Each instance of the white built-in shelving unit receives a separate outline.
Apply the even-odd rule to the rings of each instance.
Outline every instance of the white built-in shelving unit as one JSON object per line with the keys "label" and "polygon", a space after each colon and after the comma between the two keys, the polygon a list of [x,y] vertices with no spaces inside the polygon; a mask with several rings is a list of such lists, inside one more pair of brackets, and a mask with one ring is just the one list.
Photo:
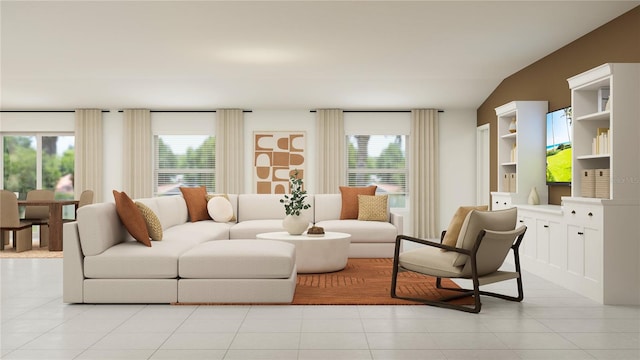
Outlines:
{"label": "white built-in shelving unit", "polygon": [[532,188],[536,187],[541,203],[547,203],[547,192],[545,172],[545,124],[548,107],[548,101],[512,101],[495,109],[497,117],[498,145],[498,191],[492,193],[492,210],[500,209],[519,204],[526,204],[528,196]]}
{"label": "white built-in shelving unit", "polygon": [[[522,265],[523,269],[605,304],[625,304],[640,305],[640,202],[640,68],[640,64],[605,64],[568,79],[572,100],[573,124],[572,163],[573,167],[571,196],[563,197],[561,206],[547,205],[517,205],[519,221],[528,227],[522,247]],[[605,183],[600,182],[600,197],[584,196],[585,173],[591,170],[607,173],[611,176]],[[607,138],[608,145],[599,151],[594,151],[593,141],[598,135],[598,129],[608,129]]]}

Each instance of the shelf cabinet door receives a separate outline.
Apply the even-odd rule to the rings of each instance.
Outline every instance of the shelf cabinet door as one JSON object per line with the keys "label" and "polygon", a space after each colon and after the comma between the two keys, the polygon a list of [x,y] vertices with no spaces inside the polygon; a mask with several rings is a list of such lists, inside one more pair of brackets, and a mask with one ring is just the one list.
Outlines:
{"label": "shelf cabinet door", "polygon": [[565,271],[567,268],[567,258],[568,254],[567,245],[567,228],[562,221],[549,221],[549,265],[553,268]]}
{"label": "shelf cabinet door", "polygon": [[568,271],[573,274],[588,280],[598,283],[602,281],[603,268],[602,235],[601,229],[586,227],[574,224],[567,225],[568,239]]}
{"label": "shelf cabinet door", "polygon": [[534,259],[536,259],[537,245],[537,236],[536,219],[528,213],[523,212],[518,219],[518,226],[524,225],[527,226],[527,231],[521,245],[522,249],[522,254],[527,257]]}

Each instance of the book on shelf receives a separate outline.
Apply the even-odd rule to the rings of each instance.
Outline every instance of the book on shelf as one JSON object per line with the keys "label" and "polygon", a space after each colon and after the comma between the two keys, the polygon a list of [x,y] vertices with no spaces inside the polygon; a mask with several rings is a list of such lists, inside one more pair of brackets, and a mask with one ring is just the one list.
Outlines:
{"label": "book on shelf", "polygon": [[597,135],[592,141],[592,155],[599,155],[610,154],[610,128],[597,128]]}

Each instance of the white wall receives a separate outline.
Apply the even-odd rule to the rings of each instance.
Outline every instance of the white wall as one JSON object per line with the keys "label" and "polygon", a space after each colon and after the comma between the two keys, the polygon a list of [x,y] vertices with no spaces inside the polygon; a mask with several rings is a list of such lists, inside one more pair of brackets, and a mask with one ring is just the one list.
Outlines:
{"label": "white wall", "polygon": [[[475,170],[476,154],[476,109],[468,110],[448,110],[440,114],[439,134],[440,138],[440,205],[439,218],[440,228],[445,229],[458,206],[463,205],[475,204],[476,198]],[[253,192],[253,175],[252,142],[254,131],[305,131],[307,136],[306,170],[308,176],[305,185],[310,193],[314,193],[317,161],[315,130],[315,114],[305,110],[255,110],[250,113],[245,113],[245,192]],[[104,125],[104,160],[103,199],[113,202],[112,189],[122,189],[123,137],[123,114],[115,111],[103,113]],[[31,113],[27,114],[9,113],[0,113],[0,132],[74,131],[73,113]],[[368,115],[374,124],[381,116],[398,116],[397,114],[372,113]],[[408,216],[405,212],[405,233],[410,234],[411,224]],[[360,114],[346,114],[354,119],[361,121],[364,115]],[[202,126],[210,127],[212,123],[208,122]]]}
{"label": "white wall", "polygon": [[439,158],[440,172],[440,206],[439,221],[441,230],[445,230],[458,207],[462,205],[475,205],[476,199],[476,110],[471,109],[467,110],[448,110],[440,114],[439,130],[440,154]]}

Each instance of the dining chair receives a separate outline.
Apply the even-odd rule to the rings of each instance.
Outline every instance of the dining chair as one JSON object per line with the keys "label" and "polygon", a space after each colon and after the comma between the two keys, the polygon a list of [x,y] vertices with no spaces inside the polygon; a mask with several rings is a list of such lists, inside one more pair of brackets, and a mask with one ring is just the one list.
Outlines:
{"label": "dining chair", "polygon": [[84,190],[81,194],[79,198],[78,208],[79,208],[86,205],[92,204],[94,200],[94,194],[93,190]]}
{"label": "dining chair", "polygon": [[[49,223],[49,206],[26,206],[25,211],[24,220],[31,222],[33,226],[39,226],[39,241],[40,247],[44,247],[48,246],[49,234],[48,221]],[[55,194],[53,190],[39,189],[27,191],[26,200],[39,201],[53,201],[55,198]]]}
{"label": "dining chair", "polygon": [[[434,306],[476,313],[481,312],[481,295],[490,296],[512,301],[522,301],[524,297],[518,249],[526,231],[526,226],[516,227],[517,207],[504,210],[492,211],[471,210],[466,216],[455,246],[451,246],[429,240],[403,235],[397,235],[391,286],[391,297],[417,301]],[[408,271],[436,277],[436,288],[450,290],[455,294],[437,299],[416,298],[402,295],[397,292],[399,271]],[[480,286],[512,279],[517,281],[517,296],[513,296],[480,290]],[[442,286],[441,278],[450,278],[469,279],[472,283],[472,289],[454,288],[446,288]],[[400,253],[400,245],[403,240],[414,242],[426,246]],[[515,270],[511,271],[500,268],[510,251],[513,251]],[[473,306],[458,305],[450,301],[470,296],[475,301]]]}
{"label": "dining chair", "polygon": [[32,222],[21,220],[19,214],[18,200],[13,192],[6,190],[0,190],[0,212],[3,214],[0,217],[0,249],[4,250],[5,244],[5,240],[8,240],[8,233],[11,232],[13,236],[13,246],[17,252],[20,252],[32,249]]}
{"label": "dining chair", "polygon": [[84,190],[81,194],[78,201],[78,204],[74,213],[74,218],[72,219],[65,219],[62,221],[67,222],[72,222],[77,220],[77,210],[82,207],[88,205],[93,204],[94,200],[94,191],[92,190]]}

